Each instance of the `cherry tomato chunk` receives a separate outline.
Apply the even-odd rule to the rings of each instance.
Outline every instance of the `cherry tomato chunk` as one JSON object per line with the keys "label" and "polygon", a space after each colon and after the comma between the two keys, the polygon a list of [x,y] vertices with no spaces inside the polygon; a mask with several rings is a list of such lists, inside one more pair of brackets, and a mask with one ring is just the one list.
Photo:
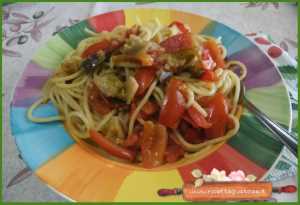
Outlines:
{"label": "cherry tomato chunk", "polygon": [[170,128],[177,128],[178,125],[181,117],[183,114],[185,110],[185,100],[183,95],[180,91],[180,87],[183,83],[183,82],[177,79],[173,78],[174,79],[171,79],[168,85],[166,92],[166,96],[163,103],[160,113],[159,120],[160,123]]}
{"label": "cherry tomato chunk", "polygon": [[90,139],[93,141],[103,149],[112,155],[117,157],[131,161],[133,161],[135,157],[135,154],[131,151],[116,144],[112,142],[108,139],[106,138],[100,133],[94,130],[91,130],[89,131],[90,135]]}
{"label": "cherry tomato chunk", "polygon": [[165,48],[166,52],[171,53],[175,53],[179,51],[185,50],[193,48],[193,42],[191,33],[180,33],[169,38],[160,43],[161,46]]}

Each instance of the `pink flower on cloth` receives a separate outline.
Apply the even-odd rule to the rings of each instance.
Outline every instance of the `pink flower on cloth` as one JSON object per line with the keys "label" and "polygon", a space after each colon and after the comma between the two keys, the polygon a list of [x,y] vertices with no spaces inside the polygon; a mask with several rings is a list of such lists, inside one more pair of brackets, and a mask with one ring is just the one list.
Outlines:
{"label": "pink flower on cloth", "polygon": [[238,171],[234,171],[230,172],[231,173],[227,176],[232,180],[230,181],[245,181],[246,179],[245,173],[241,170],[236,170]]}

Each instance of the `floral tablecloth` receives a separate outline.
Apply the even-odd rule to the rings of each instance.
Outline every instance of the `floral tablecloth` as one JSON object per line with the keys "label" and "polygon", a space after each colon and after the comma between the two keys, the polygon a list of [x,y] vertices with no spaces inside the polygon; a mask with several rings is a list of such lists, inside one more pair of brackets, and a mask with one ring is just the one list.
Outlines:
{"label": "floral tablecloth", "polygon": [[[287,66],[281,70],[287,86],[290,93],[293,111],[293,120],[292,127],[295,132],[297,129],[297,106],[298,100],[296,60],[297,56],[297,6],[292,3],[182,3],[80,3],[41,3],[31,4],[28,3],[24,4],[10,4],[4,7],[3,18],[2,48],[3,54],[3,87],[4,107],[4,158],[2,162],[4,167],[3,184],[7,185],[12,178],[17,174],[13,183],[18,185],[4,188],[4,201],[66,201],[64,199],[50,190],[26,169],[22,170],[25,166],[19,156],[10,132],[8,111],[14,87],[17,81],[26,65],[40,45],[57,32],[86,18],[93,15],[113,10],[131,7],[140,7],[169,8],[186,11],[206,16],[221,22],[245,34],[253,33],[257,36],[265,38],[279,46],[283,61],[274,63]],[[282,180],[274,183],[278,185],[287,184],[297,184],[297,160],[287,149],[283,149],[280,157],[274,165],[265,180],[275,181]],[[297,194],[292,194],[286,195],[282,194],[274,197],[279,201],[293,201],[297,200]]]}

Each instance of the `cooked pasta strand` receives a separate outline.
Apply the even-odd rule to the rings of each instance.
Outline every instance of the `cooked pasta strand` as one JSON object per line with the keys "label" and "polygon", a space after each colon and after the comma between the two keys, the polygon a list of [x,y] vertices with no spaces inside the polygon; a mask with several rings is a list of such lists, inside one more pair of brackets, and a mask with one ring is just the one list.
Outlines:
{"label": "cooked pasta strand", "polygon": [[[89,139],[90,130],[102,133],[105,138],[117,146],[121,146],[124,150],[131,146],[135,148],[138,154],[135,158],[135,162],[143,161],[142,145],[133,138],[137,136],[141,137],[146,135],[142,127],[147,125],[148,120],[153,123],[160,123],[162,130],[166,130],[163,124],[174,133],[166,136],[170,137],[184,149],[186,155],[193,152],[201,153],[200,151],[211,146],[225,142],[237,133],[242,109],[239,103],[241,80],[245,79],[247,72],[246,66],[238,61],[226,61],[227,50],[222,44],[221,37],[217,38],[205,35],[191,34],[193,49],[186,49],[177,53],[172,51],[177,49],[176,45],[172,45],[169,52],[167,47],[169,38],[175,38],[171,42],[183,33],[186,35],[185,30],[190,31],[189,27],[184,24],[177,22],[169,26],[163,26],[158,19],[142,25],[135,25],[128,29],[125,25],[117,26],[112,32],[105,31],[96,33],[86,28],[85,32],[92,36],[81,41],[76,48],[66,55],[64,61],[45,84],[42,90],[42,97],[31,105],[27,112],[27,118],[33,122],[40,123],[46,123],[56,121],[62,121],[65,125],[67,130],[77,143],[93,149],[102,154],[106,151],[100,144],[97,148]],[[209,103],[217,93],[222,95],[230,105],[229,118],[232,125],[228,122],[224,136],[213,139],[207,140],[199,144],[192,144],[186,141],[178,129],[172,127],[181,126],[182,120],[195,120],[195,118],[185,119],[186,111],[192,106],[208,121],[210,116]],[[206,68],[217,64],[213,62],[207,66],[204,50],[210,50],[202,45],[209,39],[213,40],[212,50],[217,56],[219,61],[225,60],[225,66],[221,63],[222,68]],[[56,116],[39,117],[33,115],[34,111],[47,102],[51,102],[58,110],[60,114]],[[178,89],[166,93],[171,77],[181,81]],[[169,111],[174,112],[175,126],[164,123],[163,111],[169,112],[168,116],[173,114]],[[205,69],[210,69],[212,75],[216,75],[217,80],[201,78]],[[154,146],[159,138],[167,139],[161,132],[150,144]],[[177,90],[183,93],[184,99],[179,102]],[[168,78],[159,77],[162,71],[168,72]],[[144,70],[137,70],[141,68],[154,69],[154,72],[145,69],[146,74],[141,74]],[[141,24],[141,20],[136,16],[136,23]],[[169,105],[169,109],[164,109]]]}

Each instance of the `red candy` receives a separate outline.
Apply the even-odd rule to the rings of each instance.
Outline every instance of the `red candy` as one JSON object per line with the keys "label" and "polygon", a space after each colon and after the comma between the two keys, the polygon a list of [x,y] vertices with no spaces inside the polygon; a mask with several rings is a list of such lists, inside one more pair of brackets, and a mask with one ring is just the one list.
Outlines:
{"label": "red candy", "polygon": [[282,53],[282,49],[278,48],[280,47],[275,46],[271,46],[268,50],[269,51],[267,51],[269,55],[273,58],[275,58],[279,57]]}
{"label": "red candy", "polygon": [[288,193],[295,193],[297,191],[297,187],[293,185],[289,185],[287,186],[281,187],[280,190],[281,192]]}
{"label": "red candy", "polygon": [[256,37],[254,40],[259,44],[266,45],[270,45],[271,44],[267,39],[260,37]]}

